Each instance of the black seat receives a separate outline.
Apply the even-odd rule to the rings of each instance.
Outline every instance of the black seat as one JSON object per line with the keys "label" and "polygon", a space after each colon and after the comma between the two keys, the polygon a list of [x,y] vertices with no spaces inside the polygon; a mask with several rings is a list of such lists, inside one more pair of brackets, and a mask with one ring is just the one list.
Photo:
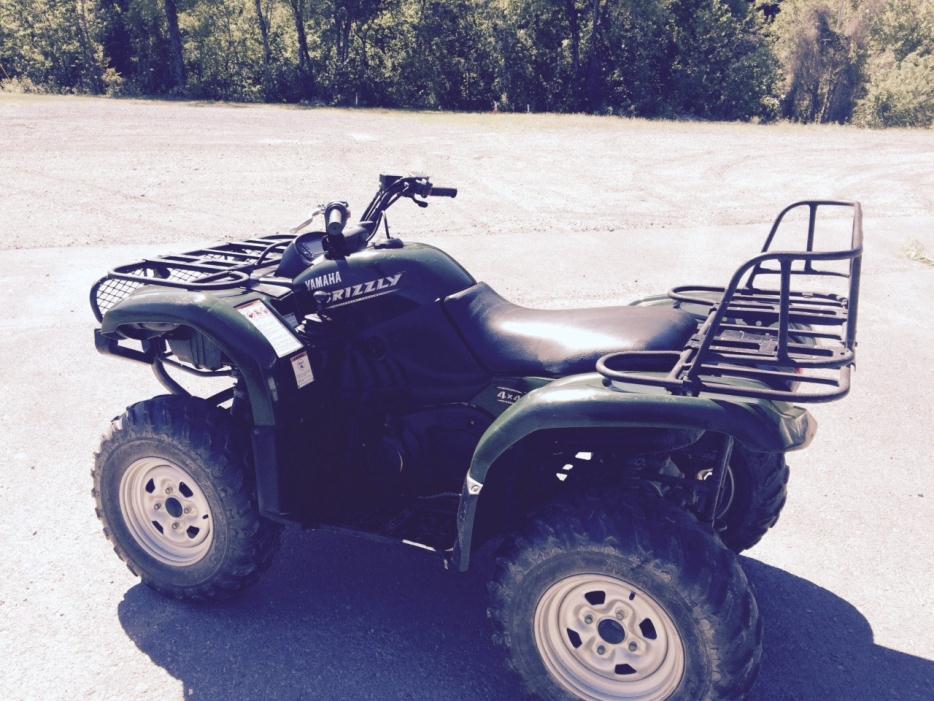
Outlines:
{"label": "black seat", "polygon": [[593,371],[597,359],[606,353],[628,350],[664,350],[681,349],[695,330],[697,324],[689,314],[669,307],[611,307],[559,310],[535,310],[515,305],[502,298],[485,283],[480,283],[447,298],[444,303],[447,313],[478,360],[493,373],[521,376],[560,376]]}

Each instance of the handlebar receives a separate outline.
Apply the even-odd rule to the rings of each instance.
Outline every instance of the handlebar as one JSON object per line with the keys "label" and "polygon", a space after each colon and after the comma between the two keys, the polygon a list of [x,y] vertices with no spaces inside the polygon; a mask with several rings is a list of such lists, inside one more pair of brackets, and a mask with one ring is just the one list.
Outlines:
{"label": "handlebar", "polygon": [[308,225],[317,214],[324,212],[326,235],[324,242],[325,249],[330,255],[343,256],[348,254],[348,246],[356,250],[368,243],[376,233],[387,209],[401,198],[410,199],[422,208],[428,206],[427,197],[442,197],[455,198],[459,192],[455,187],[434,187],[426,176],[399,176],[382,174],[380,178],[380,188],[359,219],[363,231],[354,235],[354,239],[351,243],[344,239],[344,230],[350,217],[350,211],[346,201],[334,201],[317,209],[304,223],[292,231],[296,232]]}
{"label": "handlebar", "polygon": [[346,202],[332,202],[326,206],[325,213],[326,231],[331,236],[340,236],[349,218],[350,213]]}
{"label": "handlebar", "polygon": [[430,196],[455,198],[457,196],[458,192],[457,188],[431,186],[428,195]]}
{"label": "handlebar", "polygon": [[428,205],[424,198],[433,196],[455,198],[458,193],[456,188],[434,186],[426,176],[402,176],[383,174],[380,177],[380,187],[377,193],[364,212],[361,221],[370,221],[378,223],[387,209],[401,198],[410,199],[423,208]]}

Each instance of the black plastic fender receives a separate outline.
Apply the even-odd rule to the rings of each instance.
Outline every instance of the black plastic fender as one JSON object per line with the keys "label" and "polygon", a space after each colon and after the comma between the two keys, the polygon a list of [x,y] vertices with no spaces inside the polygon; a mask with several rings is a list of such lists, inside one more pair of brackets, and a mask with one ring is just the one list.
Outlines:
{"label": "black plastic fender", "polygon": [[278,360],[271,345],[261,333],[237,310],[236,306],[262,296],[255,294],[222,294],[191,291],[182,289],[153,287],[141,290],[116,305],[104,315],[101,324],[101,333],[108,337],[136,337],[132,330],[135,325],[166,324],[168,330],[172,327],[185,326],[204,334],[234,363],[241,374],[250,397],[254,425],[275,425],[271,390],[265,379]]}
{"label": "black plastic fender", "polygon": [[752,451],[785,452],[806,447],[816,433],[816,421],[805,409],[787,403],[732,397],[701,396],[676,396],[661,388],[641,386],[607,386],[599,373],[589,373],[556,380],[524,396],[495,420],[483,435],[475,450],[462,491],[457,518],[457,538],[452,559],[460,571],[467,570],[478,501],[488,472],[510,448],[534,433],[557,429],[620,428],[642,427],[703,430],[727,434]]}
{"label": "black plastic fender", "polygon": [[[98,351],[133,357],[134,351],[119,354],[115,348],[120,338],[138,338],[145,335],[156,336],[180,326],[188,327],[204,335],[220,348],[238,370],[249,397],[253,425],[251,439],[256,474],[257,496],[261,513],[274,518],[287,518],[280,481],[279,461],[277,453],[275,372],[279,358],[269,342],[235,307],[255,299],[264,299],[262,294],[237,292],[209,293],[172,288],[141,289],[112,308],[104,315],[96,337]],[[145,353],[139,353],[138,360],[146,361]]]}

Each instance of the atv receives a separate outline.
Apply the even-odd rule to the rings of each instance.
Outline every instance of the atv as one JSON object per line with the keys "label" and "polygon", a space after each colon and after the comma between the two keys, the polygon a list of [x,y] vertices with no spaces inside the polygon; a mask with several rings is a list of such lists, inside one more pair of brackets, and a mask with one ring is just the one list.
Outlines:
{"label": "atv", "polygon": [[[392,237],[386,211],[402,198],[425,208],[430,198],[457,195],[423,177],[381,176],[378,192],[354,224],[343,200],[322,205],[298,229],[117,266],[90,290],[98,351],[149,365],[168,393],[133,405],[112,422],[96,455],[93,492],[99,517],[117,553],[143,582],[171,598],[203,600],[228,597],[252,582],[274,557],[283,523],[352,533],[421,549],[456,571],[465,571],[481,546],[497,560],[488,609],[494,640],[531,695],[543,699],[721,699],[742,697],[754,683],[761,657],[761,622],[754,596],[736,554],[756,544],[780,516],[789,474],[784,455],[808,445],[816,430],[814,418],[799,404],[837,399],[848,393],[854,356],[862,239],[860,204],[835,201],[800,201],[780,212],[760,253],[741,265],[725,287],[689,285],[624,306],[548,311],[515,306],[436,247]],[[846,214],[846,244],[830,250],[816,248],[818,213]],[[807,220],[802,245],[775,251],[776,233],[789,212]],[[217,391],[203,398],[186,389],[181,372],[208,379]],[[826,282],[837,291],[805,289],[807,281]]]}

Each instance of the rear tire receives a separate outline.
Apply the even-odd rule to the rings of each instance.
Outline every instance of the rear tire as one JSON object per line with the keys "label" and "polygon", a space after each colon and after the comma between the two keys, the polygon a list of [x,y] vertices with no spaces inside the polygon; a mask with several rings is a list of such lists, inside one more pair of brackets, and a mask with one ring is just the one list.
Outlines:
{"label": "rear tire", "polygon": [[550,701],[584,698],[599,701],[685,699],[731,699],[744,697],[755,681],[761,657],[761,624],[754,596],[734,554],[691,515],[656,497],[623,493],[613,498],[586,496],[552,505],[535,518],[524,532],[509,539],[497,561],[497,573],[490,586],[491,604],[488,613],[495,630],[493,640],[533,697]]}
{"label": "rear tire", "polygon": [[280,526],[260,516],[256,504],[253,473],[247,446],[230,415],[202,399],[173,396],[161,396],[135,404],[113,422],[104,436],[92,471],[97,514],[118,556],[150,587],[173,598],[201,600],[227,598],[249,585],[270,563],[279,543]]}
{"label": "rear tire", "polygon": [[789,470],[782,453],[758,453],[736,446],[731,457],[730,470],[721,498],[727,500],[726,508],[719,511],[715,523],[715,527],[725,545],[738,554],[754,546],[778,520],[786,500]]}

